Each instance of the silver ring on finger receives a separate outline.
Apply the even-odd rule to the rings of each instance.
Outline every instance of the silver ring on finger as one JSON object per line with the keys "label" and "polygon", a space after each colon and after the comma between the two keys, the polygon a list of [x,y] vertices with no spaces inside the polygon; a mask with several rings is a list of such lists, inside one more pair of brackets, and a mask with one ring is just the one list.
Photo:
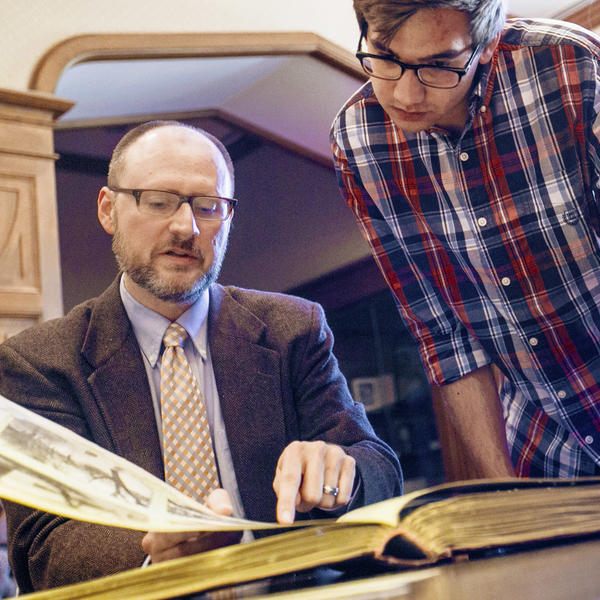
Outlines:
{"label": "silver ring on finger", "polygon": [[328,495],[335,497],[337,496],[339,492],[339,488],[337,487],[333,487],[328,485],[324,485],[323,488],[323,494]]}

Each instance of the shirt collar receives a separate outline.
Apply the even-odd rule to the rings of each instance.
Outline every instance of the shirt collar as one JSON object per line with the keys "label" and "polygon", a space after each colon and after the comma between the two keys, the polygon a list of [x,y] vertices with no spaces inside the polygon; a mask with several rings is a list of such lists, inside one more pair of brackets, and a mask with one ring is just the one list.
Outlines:
{"label": "shirt collar", "polygon": [[[162,349],[162,339],[170,321],[161,315],[139,303],[125,288],[123,274],[120,281],[120,295],[142,352],[151,366],[155,367]],[[199,299],[176,320],[185,328],[203,362],[207,359],[207,319],[209,303],[209,293],[206,289]]]}
{"label": "shirt collar", "polygon": [[497,48],[490,62],[483,65],[479,65],[479,71],[477,74],[477,79],[471,95],[470,106],[477,110],[484,104],[488,108],[491,97],[498,59],[498,50]]}

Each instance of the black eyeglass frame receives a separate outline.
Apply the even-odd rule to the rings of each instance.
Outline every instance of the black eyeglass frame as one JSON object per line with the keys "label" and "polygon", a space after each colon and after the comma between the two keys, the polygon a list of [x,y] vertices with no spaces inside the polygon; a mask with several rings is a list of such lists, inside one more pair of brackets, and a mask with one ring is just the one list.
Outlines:
{"label": "black eyeglass frame", "polygon": [[[178,211],[182,204],[187,203],[189,204],[195,219],[210,221],[218,221],[223,222],[230,218],[239,200],[233,198],[231,199],[218,196],[204,195],[183,195],[168,190],[146,189],[137,189],[113,187],[107,186],[112,192],[121,193],[131,194],[135,199],[139,211],[141,194],[144,192],[158,192],[171,194],[179,198],[179,203],[173,212],[170,217]],[[206,198],[223,201],[229,203],[229,209],[226,217],[222,219],[207,218],[200,216],[196,216],[193,209],[193,200],[196,198]]]}
{"label": "black eyeglass frame", "polygon": [[[481,47],[480,45],[476,45],[466,64],[463,68],[448,67],[428,64],[421,64],[415,65],[407,64],[394,57],[364,52],[361,51],[362,42],[366,34],[363,28],[359,39],[357,51],[355,55],[359,61],[364,72],[371,77],[389,81],[397,81],[403,76],[406,70],[414,70],[420,83],[428,87],[439,89],[452,89],[458,86],[461,80],[469,71]],[[401,71],[398,77],[391,78],[378,76],[371,73],[364,67],[363,58],[374,58],[391,62],[401,67]],[[454,86],[439,86],[423,81],[419,72],[422,68],[436,69],[456,73],[458,76],[458,80]]]}

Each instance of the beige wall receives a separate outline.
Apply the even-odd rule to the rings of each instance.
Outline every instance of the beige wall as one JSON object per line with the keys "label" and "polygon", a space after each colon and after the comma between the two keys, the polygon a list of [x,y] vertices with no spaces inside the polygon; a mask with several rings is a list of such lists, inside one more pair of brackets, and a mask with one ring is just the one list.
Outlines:
{"label": "beige wall", "polygon": [[0,39],[0,88],[25,90],[34,67],[41,56],[53,45],[69,37],[88,33],[211,32],[312,31],[353,52],[356,41],[357,30],[351,0],[171,0],[57,0],[0,0],[0,14],[2,35]]}

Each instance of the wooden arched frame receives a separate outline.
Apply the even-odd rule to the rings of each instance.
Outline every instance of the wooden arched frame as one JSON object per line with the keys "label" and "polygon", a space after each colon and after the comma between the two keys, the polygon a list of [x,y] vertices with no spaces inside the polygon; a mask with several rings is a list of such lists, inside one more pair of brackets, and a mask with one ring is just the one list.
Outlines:
{"label": "wooden arched frame", "polygon": [[[68,38],[51,47],[39,60],[30,78],[29,87],[37,92],[54,93],[63,72],[70,67],[83,62],[107,60],[115,60],[234,57],[261,56],[310,56],[360,80],[367,80],[354,54],[316,34],[308,32],[261,32],[237,33],[128,34],[90,34]],[[326,166],[331,167],[330,159],[245,121],[216,107],[193,115],[219,118]],[[163,114],[143,115],[147,118],[166,118]],[[118,122],[120,118],[116,117],[109,122]],[[177,115],[171,118],[184,118],[184,115]]]}
{"label": "wooden arched frame", "polygon": [[[71,37],[56,44],[47,51],[38,62],[30,79],[29,88],[36,91],[53,93],[62,72],[68,67],[78,63],[96,60],[105,60],[198,57],[210,57],[276,55],[310,55],[354,76],[365,77],[352,53],[313,33],[307,32],[255,32],[243,33],[233,32],[229,33],[131,34],[94,34]],[[600,0],[590,0],[585,5],[577,4],[576,9],[560,17],[590,29],[600,27]]]}
{"label": "wooden arched frame", "polygon": [[50,48],[38,62],[30,79],[29,86],[32,90],[53,93],[62,73],[66,68],[82,62],[104,60],[159,59],[170,58],[258,56],[273,55],[309,55],[357,77],[363,77],[362,71],[354,56],[346,50],[313,33],[297,32],[235,33],[130,34],[97,34],[76,36],[62,41]]}

